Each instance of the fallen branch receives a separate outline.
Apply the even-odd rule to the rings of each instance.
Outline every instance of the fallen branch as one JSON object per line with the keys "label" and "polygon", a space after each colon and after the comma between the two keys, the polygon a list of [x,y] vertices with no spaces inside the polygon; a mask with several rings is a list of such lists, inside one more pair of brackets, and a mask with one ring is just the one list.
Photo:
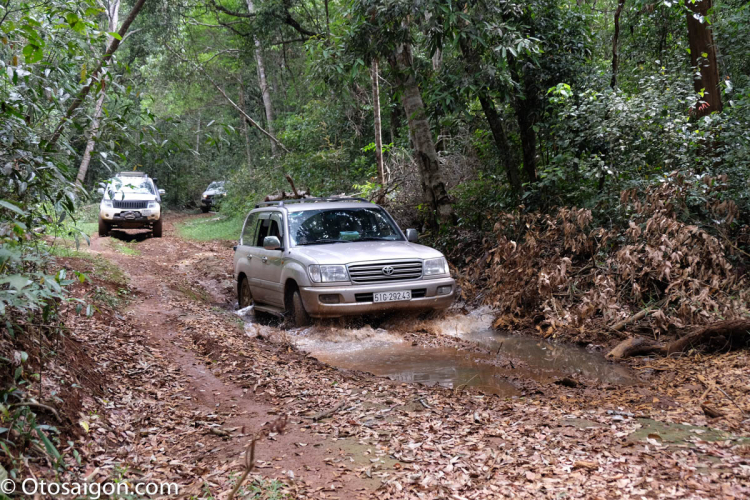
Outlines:
{"label": "fallen branch", "polygon": [[315,422],[316,422],[333,414],[345,406],[346,401],[341,401],[338,405],[328,410],[321,412],[311,418]]}
{"label": "fallen branch", "polygon": [[654,304],[643,309],[634,315],[621,321],[610,327],[611,330],[618,331],[622,330],[625,326],[629,324],[637,321],[645,317],[656,310],[662,305],[666,302],[666,298]]}
{"label": "fallen branch", "polygon": [[19,407],[23,407],[23,406],[31,408],[36,408],[46,410],[54,415],[58,422],[62,422],[59,414],[56,409],[50,406],[41,403],[33,402],[21,402],[15,403],[10,405],[9,408]]}
{"label": "fallen branch", "polygon": [[252,439],[245,452],[245,468],[242,474],[229,494],[226,500],[232,500],[245,481],[248,475],[255,468],[255,447],[257,442],[265,437],[270,433],[283,433],[287,422],[288,417],[285,413],[280,418],[273,422],[265,424]]}
{"label": "fallen branch", "polygon": [[167,44],[168,49],[181,60],[191,65],[205,77],[218,90],[231,106],[235,108],[247,122],[256,128],[279,146],[284,152],[288,153],[290,152],[279,139],[261,127],[259,123],[254,120],[239,106],[227,95],[223,88],[216,83],[201,66],[185,58]]}
{"label": "fallen branch", "polygon": [[750,339],[750,319],[740,319],[722,321],[700,328],[666,345],[643,337],[633,337],[621,342],[605,356],[615,360],[637,355],[656,353],[662,355],[669,355],[682,352],[709,343],[714,337],[723,337],[728,340],[739,339],[746,342]]}
{"label": "fallen branch", "polygon": [[642,337],[632,337],[620,343],[605,356],[608,358],[617,360],[637,355],[648,354],[655,352],[659,352],[663,349],[663,345],[650,339]]}

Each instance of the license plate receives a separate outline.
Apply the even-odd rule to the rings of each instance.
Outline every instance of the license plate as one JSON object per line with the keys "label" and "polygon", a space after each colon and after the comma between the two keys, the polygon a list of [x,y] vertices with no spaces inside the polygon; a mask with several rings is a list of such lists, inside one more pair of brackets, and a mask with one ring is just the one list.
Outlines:
{"label": "license plate", "polygon": [[411,291],[387,291],[385,292],[377,292],[373,293],[373,303],[385,302],[398,301],[411,300]]}

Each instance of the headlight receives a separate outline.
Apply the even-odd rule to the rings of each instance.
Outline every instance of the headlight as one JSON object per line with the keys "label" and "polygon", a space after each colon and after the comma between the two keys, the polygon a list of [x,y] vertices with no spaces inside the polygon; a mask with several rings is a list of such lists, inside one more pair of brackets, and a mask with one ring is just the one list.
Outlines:
{"label": "headlight", "polygon": [[209,195],[203,194],[202,197],[204,199],[206,199],[208,196]]}
{"label": "headlight", "polygon": [[345,266],[341,265],[310,265],[308,268],[310,278],[314,283],[327,282],[332,282],[349,281],[349,277]]}
{"label": "headlight", "polygon": [[448,267],[446,259],[443,257],[439,257],[441,258],[428,259],[424,261],[423,270],[423,276],[439,275],[448,274]]}
{"label": "headlight", "polygon": [[148,206],[148,208],[153,209],[158,208],[159,204],[155,201],[149,201]]}
{"label": "headlight", "polygon": [[113,206],[112,201],[113,200],[103,199],[102,202],[102,206],[107,208],[111,208]]}

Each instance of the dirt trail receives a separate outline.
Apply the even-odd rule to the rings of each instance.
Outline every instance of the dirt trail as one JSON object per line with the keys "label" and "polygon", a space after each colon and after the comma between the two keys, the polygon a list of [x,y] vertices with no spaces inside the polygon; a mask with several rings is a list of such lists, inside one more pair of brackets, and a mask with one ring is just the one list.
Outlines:
{"label": "dirt trail", "polygon": [[[287,415],[286,431],[258,443],[252,485],[268,495],[277,487],[295,497],[319,498],[426,497],[457,498],[521,497],[639,497],[664,498],[750,495],[750,461],[747,441],[726,432],[702,440],[705,430],[691,427],[673,442],[662,424],[630,417],[635,406],[641,415],[690,422],[689,415],[647,383],[631,387],[567,387],[530,382],[524,398],[504,398],[469,390],[460,391],[395,382],[360,372],[332,369],[286,343],[247,337],[240,319],[231,311],[234,303],[230,242],[189,242],[177,237],[173,225],[180,215],[166,219],[163,239],[150,238],[141,233],[113,232],[112,238],[92,238],[91,250],[116,263],[128,275],[135,294],[125,316],[111,318],[105,327],[101,320],[80,320],[75,338],[83,344],[98,343],[99,354],[92,354],[109,407],[105,417],[91,420],[92,430],[108,437],[87,452],[92,465],[111,472],[118,463],[140,478],[174,481],[183,486],[179,497],[209,498],[225,496],[242,469],[243,452],[252,435],[266,423]],[[410,331],[403,336],[416,344],[434,342],[436,335]],[[651,424],[659,429],[636,441],[628,437]],[[126,255],[118,248],[124,242],[140,255]],[[332,409],[337,410],[316,422],[312,417]],[[633,402],[627,407],[613,405],[611,401]]]}

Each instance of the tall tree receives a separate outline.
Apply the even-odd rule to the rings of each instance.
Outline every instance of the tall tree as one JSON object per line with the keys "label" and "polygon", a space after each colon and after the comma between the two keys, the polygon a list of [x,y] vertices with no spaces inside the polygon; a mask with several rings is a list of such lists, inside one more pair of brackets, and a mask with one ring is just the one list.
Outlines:
{"label": "tall tree", "polygon": [[707,18],[713,7],[712,0],[688,0],[687,25],[691,65],[698,68],[698,72],[694,78],[694,87],[696,92],[701,95],[701,99],[705,104],[699,105],[695,111],[695,117],[701,117],[716,111],[721,111],[723,107],[721,95],[716,46],[714,42],[713,34]]}
{"label": "tall tree", "polygon": [[375,146],[378,182],[381,186],[385,185],[384,165],[383,161],[382,138],[381,116],[380,109],[379,74],[378,61],[374,58],[371,65],[371,75],[373,95],[373,112],[374,120]]}
{"label": "tall tree", "polygon": [[620,18],[624,6],[625,0],[618,0],[618,4],[614,16],[614,30],[612,40],[612,72],[610,86],[614,90],[617,86],[617,76],[619,64],[619,57],[618,48],[620,29]]}
{"label": "tall tree", "polygon": [[442,174],[432,133],[419,87],[416,80],[413,65],[411,46],[405,43],[400,46],[394,55],[394,59],[403,93],[402,98],[402,104],[406,115],[414,146],[415,159],[420,173],[424,203],[429,207],[428,222],[433,229],[437,229],[439,223],[446,224],[452,222],[453,209]]}
{"label": "tall tree", "polygon": [[[273,124],[274,116],[269,85],[267,79],[262,45],[258,37],[253,34],[253,39],[255,47],[255,55],[259,82],[266,118],[267,129],[270,134],[275,136],[274,128]],[[255,10],[253,0],[246,0],[248,12],[251,16],[255,14]],[[276,156],[276,144],[272,139],[270,142],[272,155]]]}
{"label": "tall tree", "polygon": [[[86,146],[78,172],[76,180],[80,186],[83,182],[88,170],[92,154],[98,134],[104,107],[105,92],[106,86],[102,85],[95,107],[94,113],[88,134]],[[108,33],[116,32],[117,27],[121,2],[120,0],[105,0],[104,5],[107,18],[108,29]],[[114,38],[110,35],[108,35],[105,50],[111,43]],[[102,71],[106,77],[106,69]]]}
{"label": "tall tree", "polygon": [[117,33],[119,35],[114,38],[100,60],[99,64],[90,74],[90,82],[79,91],[75,98],[69,106],[61,120],[60,120],[47,144],[48,149],[54,146],[59,139],[66,125],[83,102],[88,95],[104,67],[109,61],[120,45],[121,41],[125,37],[130,26],[138,15],[147,0],[137,0]]}

